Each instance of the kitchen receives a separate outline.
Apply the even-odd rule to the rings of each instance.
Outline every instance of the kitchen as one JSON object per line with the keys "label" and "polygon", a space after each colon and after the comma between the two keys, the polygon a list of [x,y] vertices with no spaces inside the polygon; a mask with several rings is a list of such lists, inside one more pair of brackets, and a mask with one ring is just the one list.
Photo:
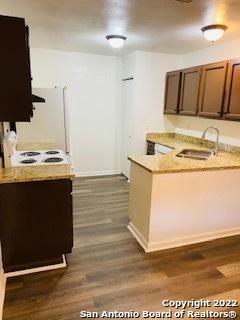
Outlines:
{"label": "kitchen", "polygon": [[[29,30],[31,77],[31,89],[38,101],[33,103],[33,117],[15,101],[16,110],[3,107],[19,92],[11,77],[18,68],[20,56],[10,55],[13,63],[2,87],[7,94],[1,108],[2,155],[4,160],[0,174],[0,224],[4,274],[0,278],[0,309],[5,294],[3,319],[79,319],[81,311],[130,310],[164,310],[159,301],[166,299],[179,300],[196,299],[239,299],[239,228],[237,183],[240,165],[239,154],[240,139],[239,120],[238,59],[240,55],[238,1],[179,1],[175,0],[119,1],[19,1],[2,1],[0,15],[23,18]],[[211,25],[221,25],[217,30],[222,36],[220,40],[213,41],[202,28]],[[35,163],[19,164],[22,152],[35,152]],[[59,164],[42,163],[48,152],[57,152],[48,156],[61,159]],[[199,160],[181,151],[191,149],[209,158]],[[30,87],[22,82],[20,92],[26,92]],[[4,39],[9,32],[0,28]],[[4,138],[9,137],[11,143],[6,146]],[[118,50],[110,46],[122,45]],[[159,144],[158,155],[153,155]],[[201,139],[207,127],[211,127]]]}

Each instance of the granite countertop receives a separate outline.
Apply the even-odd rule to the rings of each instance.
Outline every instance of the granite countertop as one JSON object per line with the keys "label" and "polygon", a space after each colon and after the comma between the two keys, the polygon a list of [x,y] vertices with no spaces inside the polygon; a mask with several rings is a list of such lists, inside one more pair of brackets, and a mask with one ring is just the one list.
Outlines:
{"label": "granite countertop", "polygon": [[18,167],[4,168],[0,169],[0,184],[7,183],[25,182],[36,181],[54,180],[63,179],[70,179],[74,177],[74,173],[70,165],[44,165],[42,166],[38,166]]}
{"label": "granite countertop", "polygon": [[[0,168],[0,184],[9,183],[25,182],[38,181],[55,180],[64,179],[70,179],[75,177],[74,172],[72,166],[69,164],[60,164],[56,165],[46,165],[36,166],[18,167]],[[27,144],[23,146],[23,145],[18,146],[18,150],[23,150],[21,151],[30,150],[39,150],[54,149],[54,145],[44,144]]]}
{"label": "granite countertop", "polygon": [[238,147],[220,143],[219,145],[220,149],[218,155],[219,156],[211,155],[208,160],[197,160],[186,158],[176,157],[177,154],[184,149],[209,150],[215,144],[211,141],[173,133],[152,133],[147,135],[147,141],[161,144],[170,147],[174,149],[170,154],[161,156],[157,155],[129,156],[128,159],[149,171],[155,174],[202,171],[234,169],[240,169],[240,148]]}

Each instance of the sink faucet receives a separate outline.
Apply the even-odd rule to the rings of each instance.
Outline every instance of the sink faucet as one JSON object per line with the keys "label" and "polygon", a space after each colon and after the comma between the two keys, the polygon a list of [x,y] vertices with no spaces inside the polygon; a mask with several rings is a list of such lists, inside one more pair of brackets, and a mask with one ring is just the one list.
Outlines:
{"label": "sink faucet", "polygon": [[214,147],[212,150],[213,154],[217,156],[218,155],[219,147],[219,137],[220,133],[218,128],[214,127],[210,126],[212,127],[205,128],[207,129],[203,132],[202,137],[202,139],[205,139],[207,131],[210,129],[211,129],[215,130],[217,135]]}

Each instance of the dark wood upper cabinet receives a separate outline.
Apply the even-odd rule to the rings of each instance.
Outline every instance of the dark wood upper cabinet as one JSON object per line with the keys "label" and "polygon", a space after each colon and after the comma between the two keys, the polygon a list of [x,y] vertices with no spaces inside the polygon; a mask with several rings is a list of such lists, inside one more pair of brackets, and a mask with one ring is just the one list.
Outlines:
{"label": "dark wood upper cabinet", "polygon": [[164,113],[167,114],[176,114],[178,111],[180,93],[181,77],[181,71],[175,71],[173,72],[169,72],[166,74],[166,78],[165,97],[165,106]]}
{"label": "dark wood upper cabinet", "polygon": [[196,115],[198,110],[199,94],[200,87],[201,71],[201,67],[192,67],[194,68],[190,68],[182,70],[181,90],[179,106],[179,114],[186,115]]}
{"label": "dark wood upper cabinet", "polygon": [[222,116],[223,107],[225,91],[226,78],[227,72],[228,62],[221,62],[207,65],[202,67],[201,87],[200,91],[199,112],[199,116],[202,116],[216,118],[221,118]]}
{"label": "dark wood upper cabinet", "polygon": [[240,120],[240,58],[229,61],[229,64],[227,77],[226,90],[224,109],[224,119]]}
{"label": "dark wood upper cabinet", "polygon": [[1,44],[0,57],[1,70],[0,85],[0,121],[4,121],[8,122],[15,121],[30,121],[30,117],[32,109],[31,82],[29,53],[28,42],[28,31],[25,25],[25,20],[21,18],[10,17],[4,16],[0,16],[0,39]]}

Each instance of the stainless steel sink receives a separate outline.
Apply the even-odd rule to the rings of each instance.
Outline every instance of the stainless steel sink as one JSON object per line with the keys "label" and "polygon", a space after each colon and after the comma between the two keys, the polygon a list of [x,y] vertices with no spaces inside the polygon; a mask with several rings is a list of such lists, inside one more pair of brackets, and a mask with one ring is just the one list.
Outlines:
{"label": "stainless steel sink", "polygon": [[189,158],[197,160],[206,160],[211,156],[212,152],[210,151],[201,150],[189,149],[183,149],[181,152],[176,155],[178,157]]}

